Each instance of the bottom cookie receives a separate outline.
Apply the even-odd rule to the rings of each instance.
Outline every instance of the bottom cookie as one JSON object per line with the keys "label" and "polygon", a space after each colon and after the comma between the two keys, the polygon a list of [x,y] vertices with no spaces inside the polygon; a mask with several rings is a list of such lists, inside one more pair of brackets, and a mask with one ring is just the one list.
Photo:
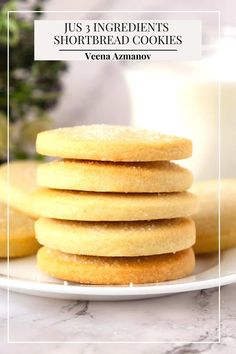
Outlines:
{"label": "bottom cookie", "polygon": [[135,257],[104,257],[82,256],[67,254],[59,251],[43,247],[38,251],[37,258],[37,264],[39,268],[50,276],[64,280],[69,281],[87,284],[108,285],[119,285],[138,284],[153,283],[182,278],[192,273],[195,265],[195,257],[192,248],[187,249],[173,254],[168,254],[151,256]]}
{"label": "bottom cookie", "polygon": [[[35,237],[34,226],[35,220],[28,216],[9,207],[9,258],[28,256],[36,253],[40,246]],[[3,203],[0,203],[0,258],[6,258],[8,255],[7,228],[7,205]]]}

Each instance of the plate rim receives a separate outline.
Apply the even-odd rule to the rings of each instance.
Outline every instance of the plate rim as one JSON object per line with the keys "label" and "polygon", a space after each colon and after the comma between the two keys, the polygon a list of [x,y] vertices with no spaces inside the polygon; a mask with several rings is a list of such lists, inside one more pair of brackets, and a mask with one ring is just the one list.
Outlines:
{"label": "plate rim", "polygon": [[6,276],[0,276],[0,288],[10,289],[8,291],[24,290],[41,292],[43,294],[48,293],[52,294],[71,295],[83,295],[106,296],[113,296],[156,295],[165,293],[177,293],[211,288],[218,287],[234,283],[236,282],[236,272],[222,277],[215,277],[215,278],[179,284],[158,284],[131,286],[111,286],[91,285],[67,285],[54,283],[40,282],[18,279],[13,279]]}

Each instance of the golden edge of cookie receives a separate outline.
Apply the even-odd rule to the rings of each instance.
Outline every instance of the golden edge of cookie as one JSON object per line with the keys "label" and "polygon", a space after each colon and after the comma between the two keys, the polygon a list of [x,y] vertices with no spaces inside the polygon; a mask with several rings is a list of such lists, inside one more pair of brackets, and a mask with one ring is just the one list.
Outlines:
{"label": "golden edge of cookie", "polygon": [[120,163],[70,160],[66,159],[54,161],[40,165],[37,170],[37,181],[39,186],[57,189],[74,190],[101,192],[145,193],[168,192],[179,192],[184,191],[191,187],[193,181],[193,177],[191,172],[185,168],[173,163],[165,161],[161,162],[127,163]]}
{"label": "golden edge of cookie", "polygon": [[168,220],[125,222],[77,222],[52,219],[40,218],[35,224],[36,237],[41,244],[50,248],[59,250],[66,253],[85,255],[98,256],[121,257],[125,256],[129,257],[138,256],[153,255],[176,252],[185,249],[190,248],[195,242],[195,226],[193,221],[189,218],[184,218]]}
{"label": "golden edge of cookie", "polygon": [[196,225],[196,242],[194,249],[197,254],[217,252],[219,248],[218,233],[219,227],[218,223],[219,223],[218,189],[220,186],[220,199],[221,203],[220,218],[220,244],[221,250],[224,250],[236,247],[236,235],[235,231],[236,227],[236,215],[234,211],[236,210],[236,179],[222,179],[219,184],[219,180],[211,180],[195,182],[191,189],[191,190],[195,192],[199,200],[199,212],[193,217]]}
{"label": "golden edge of cookie", "polygon": [[195,258],[193,250],[191,248],[172,254],[153,256],[126,258],[99,257],[83,256],[77,256],[64,253],[43,247],[37,253],[37,267],[52,277],[64,280],[85,284],[110,285],[120,285],[137,284],[154,283],[182,278],[192,274],[195,266]]}
{"label": "golden edge of cookie", "polygon": [[[21,238],[12,236],[11,237],[9,241],[9,256],[10,258],[14,258],[23,257],[35,254],[38,250],[40,247],[40,245],[34,236],[31,237],[23,236]],[[7,258],[8,254],[7,249],[7,240],[5,237],[4,239],[0,237],[0,258]]]}
{"label": "golden edge of cookie", "polygon": [[[9,190],[9,206],[33,218],[37,218],[39,215],[33,211],[33,201],[32,192],[28,192],[28,193],[19,187],[14,185],[14,183],[10,183]],[[29,160],[25,161],[19,160],[15,160],[17,161],[12,161],[9,165],[9,169],[10,177],[17,178],[19,181],[20,179],[19,171],[14,171],[20,167],[22,169],[22,173],[24,173],[24,166],[32,166],[34,172],[36,173],[37,166],[41,163]],[[0,168],[0,201],[7,204],[8,200],[8,184],[6,176],[7,172],[7,165],[5,162]],[[36,176],[32,178],[35,182],[35,189],[36,187]]]}
{"label": "golden edge of cookie", "polygon": [[34,204],[35,212],[44,217],[69,220],[94,221],[126,221],[143,220],[166,219],[182,217],[187,217],[195,213],[198,206],[196,197],[192,193],[186,192],[175,193],[139,194],[105,193],[85,192],[58,190],[41,188],[34,193]]}
{"label": "golden edge of cookie", "polygon": [[[196,254],[202,254],[209,253],[218,252],[219,248],[219,246],[218,233],[214,234],[210,233],[203,233],[199,234],[198,232],[198,235],[196,239],[196,243],[194,246],[194,250]],[[221,234],[220,247],[221,251],[229,249],[236,247],[236,241],[235,232],[234,235],[228,234],[223,234],[225,233]]]}
{"label": "golden edge of cookie", "polygon": [[[18,211],[23,213],[30,217],[35,218],[39,216],[34,210],[33,203],[33,197],[32,195],[28,195],[17,188],[11,187],[10,188],[10,195],[9,204],[10,206]],[[8,198],[7,192],[7,188],[6,184],[0,181],[0,201],[6,204],[7,204]]]}

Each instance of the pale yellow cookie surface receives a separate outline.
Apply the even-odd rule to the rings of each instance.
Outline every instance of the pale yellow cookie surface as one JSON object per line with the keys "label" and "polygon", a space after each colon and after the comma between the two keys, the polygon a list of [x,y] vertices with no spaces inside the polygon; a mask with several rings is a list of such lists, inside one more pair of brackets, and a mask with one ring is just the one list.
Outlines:
{"label": "pale yellow cookie surface", "polygon": [[68,254],[43,247],[38,251],[37,258],[37,264],[40,269],[51,276],[64,280],[87,284],[122,285],[131,284],[137,284],[154,283],[181,278],[191,274],[194,270],[195,262],[194,254],[191,248],[174,254],[170,254],[141,257],[103,257],[81,256]]}
{"label": "pale yellow cookie surface", "polygon": [[[217,180],[210,180],[212,181],[207,181],[195,183],[192,189],[199,199],[199,212],[193,217],[196,224],[196,243],[194,247],[196,253],[204,253],[213,252],[218,250],[218,235],[219,199],[218,190],[219,186]],[[232,247],[236,247],[236,179],[222,179],[220,183],[220,212],[221,216],[220,225],[220,233],[221,235],[220,242],[222,250],[227,249]]]}
{"label": "pale yellow cookie surface", "polygon": [[126,222],[82,222],[40,218],[35,225],[36,236],[40,244],[50,248],[59,250],[67,253],[84,255],[117,257],[126,256],[136,256],[153,255],[177,252],[178,251],[189,248],[195,243],[195,226],[193,221],[188,218],[183,218],[167,220]]}
{"label": "pale yellow cookie surface", "polygon": [[37,152],[43,155],[61,157],[63,158],[108,161],[145,161],[174,160],[183,159],[192,156],[192,144],[190,140],[174,136],[166,135],[151,131],[122,126],[102,125],[89,125],[85,126],[78,126],[56,129],[39,133],[37,137],[36,146]]}
{"label": "pale yellow cookie surface", "polygon": [[197,208],[197,199],[193,194],[188,192],[172,193],[148,194],[99,193],[87,192],[69,191],[41,188],[34,193],[34,202],[35,212],[44,217],[69,220],[92,221],[123,221],[165,219],[189,216],[193,214]]}
{"label": "pale yellow cookie surface", "polygon": [[[36,173],[37,167],[39,163],[35,161],[27,161],[12,161],[9,165],[9,202],[10,206],[32,217],[37,217],[33,209],[33,205],[32,192],[36,191],[37,186],[36,181]],[[8,195],[8,168],[6,164],[0,166],[0,201],[7,203]]]}
{"label": "pale yellow cookie surface", "polygon": [[44,187],[71,190],[75,190],[101,192],[129,192],[136,193],[175,192],[185,191],[192,185],[192,175],[190,171],[173,163],[165,161],[159,162],[125,163],[119,162],[115,163],[111,162],[72,160],[60,160],[42,164],[38,167],[37,178],[38,185]]}
{"label": "pale yellow cookie surface", "polygon": [[[39,247],[39,244],[35,238],[34,223],[35,220],[28,216],[9,207],[9,257],[21,257],[29,255],[36,253]],[[3,203],[0,203],[0,257],[7,257],[7,205]]]}

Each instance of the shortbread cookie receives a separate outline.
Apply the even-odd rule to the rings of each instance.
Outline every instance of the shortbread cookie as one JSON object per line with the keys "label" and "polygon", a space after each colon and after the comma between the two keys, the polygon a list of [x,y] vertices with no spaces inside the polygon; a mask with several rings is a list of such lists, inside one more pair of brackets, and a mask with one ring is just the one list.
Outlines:
{"label": "shortbread cookie", "polygon": [[174,160],[183,159],[192,156],[192,144],[190,140],[174,136],[166,135],[155,132],[123,126],[101,125],[87,125],[56,129],[39,133],[37,137],[36,145],[36,149],[38,153],[48,156],[55,156],[65,158],[106,161],[145,161]]}
{"label": "shortbread cookie", "polygon": [[[38,217],[33,210],[33,205],[32,192],[36,190],[37,186],[36,181],[36,172],[39,162],[33,161],[14,161],[9,164],[9,202],[10,206],[32,217]],[[0,167],[0,201],[7,203],[8,197],[8,168],[6,163]]]}
{"label": "shortbread cookie", "polygon": [[[35,237],[34,224],[34,220],[28,216],[9,207],[9,257],[21,257],[33,254],[37,252],[39,245]],[[7,249],[7,214],[7,205],[0,202],[0,257],[7,257],[8,254]]]}
{"label": "shortbread cookie", "polygon": [[70,191],[41,188],[34,193],[34,198],[35,212],[44,217],[69,220],[92,221],[123,221],[165,219],[189,216],[195,212],[197,207],[197,199],[193,194],[188,192],[172,193],[148,194],[132,194],[110,193],[100,193],[86,192]]}
{"label": "shortbread cookie", "polygon": [[126,222],[86,222],[58,220],[54,219],[40,218],[35,225],[36,237],[41,244],[50,248],[59,250],[67,253],[83,255],[116,257],[123,256],[138,256],[153,255],[176,252],[185,249],[190,248],[195,242],[195,226],[193,221],[188,218],[182,218],[167,220],[144,221]]}
{"label": "shortbread cookie", "polygon": [[138,257],[103,257],[81,256],[68,254],[44,247],[38,251],[37,258],[37,264],[40,269],[51,276],[61,279],[80,283],[91,284],[117,285],[136,284],[154,283],[181,278],[191,274],[193,272],[195,264],[195,258],[192,248],[172,254]]}
{"label": "shortbread cookie", "polygon": [[[217,180],[210,180],[212,181],[207,181],[195,183],[192,189],[197,195],[199,199],[199,211],[194,217],[196,225],[196,243],[194,247],[196,253],[204,253],[213,252],[218,250],[219,241],[218,237],[219,233],[219,185]],[[220,238],[221,250],[227,249],[232,247],[236,247],[236,179],[223,179],[220,183],[220,216],[221,214],[220,223]]]}
{"label": "shortbread cookie", "polygon": [[141,162],[137,163],[133,162],[128,163],[116,162],[105,162],[74,160],[63,160],[55,161],[39,165],[37,173],[37,179],[38,185],[45,187],[69,190],[75,190],[101,192],[145,193],[166,192],[178,192],[187,190],[192,185],[192,173],[188,170],[173,163],[165,161],[159,162]]}

